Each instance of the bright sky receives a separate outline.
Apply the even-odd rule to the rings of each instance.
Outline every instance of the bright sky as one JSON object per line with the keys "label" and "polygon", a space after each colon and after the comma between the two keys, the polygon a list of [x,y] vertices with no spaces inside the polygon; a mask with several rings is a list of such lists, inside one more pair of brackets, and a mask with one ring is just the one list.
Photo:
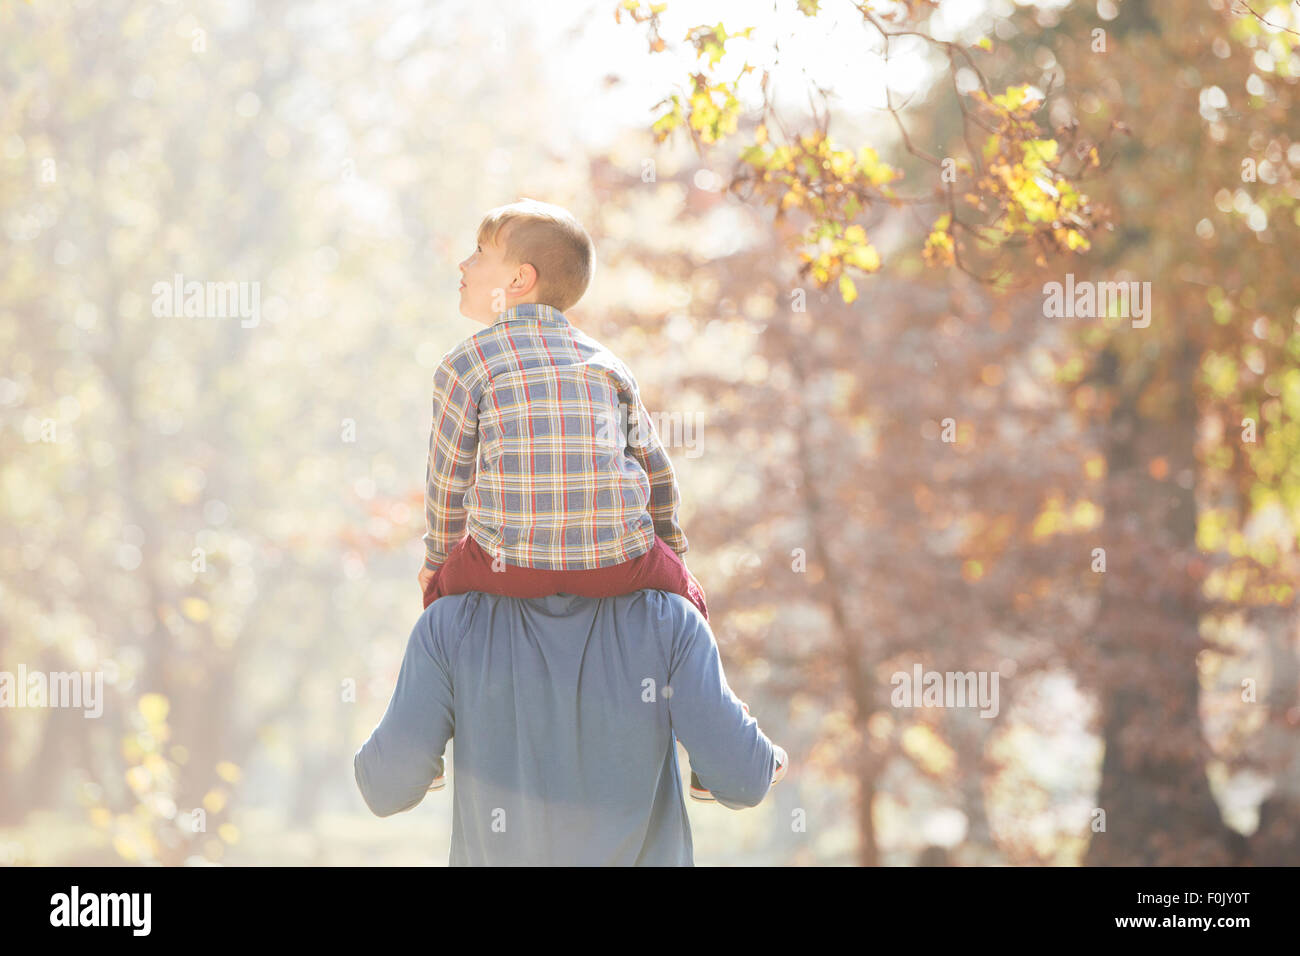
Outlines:
{"label": "bright sky", "polygon": [[[753,102],[758,103],[758,80],[764,67],[772,69],[772,82],[781,110],[805,111],[812,80],[835,91],[838,109],[867,112],[882,106],[885,77],[902,97],[924,86],[930,73],[920,41],[895,41],[888,71],[878,54],[880,39],[846,0],[825,0],[821,15],[811,20],[798,12],[794,0],[765,3],[745,0],[670,0],[661,18],[661,33],[670,48],[653,56],[647,50],[647,26],[613,20],[616,0],[559,0],[526,6],[499,0],[475,6],[473,16],[482,24],[502,23],[502,28],[530,32],[533,49],[560,51],[547,62],[557,88],[575,97],[590,97],[590,108],[582,110],[583,124],[573,135],[592,145],[605,145],[620,127],[645,126],[650,108],[697,69],[693,48],[681,41],[692,26],[722,22],[729,33],[753,26],[752,38],[728,41],[728,54],[714,71],[718,77],[734,77],[746,61],[758,68],[751,74]],[[991,6],[986,0],[948,0],[934,25],[937,34],[945,38],[963,32],[973,39]],[[608,88],[598,85],[607,74],[619,75],[623,82]]]}
{"label": "bright sky", "polygon": [[[515,114],[498,118],[503,126],[536,120],[529,142],[546,142],[556,154],[575,147],[594,153],[608,149],[627,130],[647,131],[657,102],[687,86],[690,74],[705,66],[683,38],[693,26],[723,24],[730,34],[753,26],[752,36],[728,41],[728,53],[712,72],[718,78],[736,78],[745,62],[756,67],[739,90],[748,107],[759,107],[761,71],[768,68],[778,113],[794,129],[805,128],[811,90],[817,85],[830,90],[834,138],[839,142],[884,142],[895,134],[892,120],[882,111],[887,79],[897,106],[932,82],[943,59],[930,45],[911,37],[893,41],[888,67],[880,54],[882,39],[848,0],[822,0],[822,13],[811,19],[798,12],[796,0],[668,0],[659,29],[669,48],[660,54],[649,53],[646,25],[613,18],[618,0],[550,0],[543,4],[504,0],[408,0],[391,8],[390,23],[374,43],[380,59],[402,64],[398,69],[411,89],[446,72],[449,51],[466,90],[496,83],[508,94],[515,77],[522,79]],[[946,0],[927,28],[935,37],[973,42],[991,29],[995,14],[1010,14],[1013,0]],[[336,6],[305,6],[297,18],[326,29],[316,42],[327,55],[347,56],[356,40]],[[354,204],[374,222],[397,221],[377,191],[357,177],[347,184]],[[315,122],[318,134],[344,156],[352,149],[347,128],[326,115]],[[500,158],[504,148],[486,152],[484,171],[491,175]],[[248,0],[232,0],[227,16],[246,16]],[[382,125],[386,99],[377,87],[374,118]],[[364,12],[370,0],[336,0]],[[453,42],[432,46],[425,40],[430,34]]]}

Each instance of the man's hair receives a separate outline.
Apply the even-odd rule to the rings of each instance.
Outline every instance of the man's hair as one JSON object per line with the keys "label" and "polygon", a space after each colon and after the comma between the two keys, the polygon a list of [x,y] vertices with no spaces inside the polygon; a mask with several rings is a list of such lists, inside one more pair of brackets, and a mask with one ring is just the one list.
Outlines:
{"label": "man's hair", "polygon": [[564,312],[576,304],[588,288],[595,270],[595,249],[589,234],[570,212],[559,206],[522,197],[516,202],[494,208],[485,215],[478,229],[477,243],[494,242],[500,234],[504,239],[504,259],[513,264],[531,263],[537,273],[537,301]]}

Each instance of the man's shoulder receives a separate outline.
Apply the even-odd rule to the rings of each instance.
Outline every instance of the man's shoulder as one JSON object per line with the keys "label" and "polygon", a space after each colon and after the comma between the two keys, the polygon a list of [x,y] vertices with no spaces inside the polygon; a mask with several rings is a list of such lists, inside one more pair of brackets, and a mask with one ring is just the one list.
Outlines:
{"label": "man's shoulder", "polygon": [[479,592],[469,592],[442,596],[435,600],[424,610],[420,619],[421,628],[435,646],[445,642],[449,636],[463,636],[467,627],[471,625],[479,599],[486,596]]}
{"label": "man's shoulder", "polygon": [[632,623],[670,635],[678,632],[693,633],[702,629],[707,632],[709,626],[693,603],[677,593],[654,589],[645,589],[606,598],[559,594],[536,598],[519,598],[475,592],[440,597],[425,610],[424,615],[435,638],[441,633],[463,634],[502,610],[521,612],[528,607],[541,613],[541,617],[553,620],[591,616],[604,604],[626,623]]}
{"label": "man's shoulder", "polygon": [[711,637],[711,630],[706,619],[695,604],[682,595],[667,591],[655,591],[665,618],[671,621],[674,630],[688,636],[699,633]]}
{"label": "man's shoulder", "polygon": [[634,622],[646,631],[654,633],[672,643],[679,640],[692,640],[702,636],[707,639],[712,636],[706,620],[695,605],[682,595],[664,590],[646,589],[611,599],[625,621]]}

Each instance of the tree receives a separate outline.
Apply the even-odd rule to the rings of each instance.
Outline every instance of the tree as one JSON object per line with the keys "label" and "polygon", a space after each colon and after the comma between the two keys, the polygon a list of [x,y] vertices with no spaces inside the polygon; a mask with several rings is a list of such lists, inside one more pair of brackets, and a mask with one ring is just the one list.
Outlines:
{"label": "tree", "polygon": [[[1010,86],[1001,99],[971,90],[975,108],[961,106],[957,130],[949,136],[957,152],[980,105],[1003,110],[987,128],[985,155],[995,157],[977,173],[972,161],[967,202],[991,218],[966,229],[1002,273],[1061,279],[1060,265],[1043,254],[1097,245],[1071,268],[1082,284],[1134,279],[1151,283],[1163,319],[1140,328],[1114,302],[1108,314],[1077,332],[1079,356],[1062,367],[1059,381],[1103,452],[1100,534],[1092,530],[1074,536],[1073,573],[1054,582],[1095,601],[1095,619],[1062,647],[1100,700],[1106,749],[1098,806],[1107,810],[1110,830],[1093,836],[1089,860],[1095,863],[1171,863],[1242,860],[1242,838],[1223,824],[1205,770],[1209,755],[1199,714],[1206,651],[1227,651],[1205,635],[1224,616],[1258,603],[1294,606],[1299,337],[1288,317],[1296,298],[1294,272],[1286,264],[1297,191],[1289,168],[1299,160],[1284,123],[1296,86],[1292,34],[1270,27],[1253,10],[1128,3],[1102,6],[1114,26],[1104,27],[1088,9],[1022,11],[1007,31],[1023,39],[1014,45],[984,44],[1004,75],[1041,70],[1039,85]],[[902,204],[890,183],[897,177],[872,150],[854,166],[851,153],[826,145],[827,115],[797,146],[823,162],[802,162],[798,151],[766,149],[767,103],[740,155],[783,192],[777,215],[804,204],[813,223],[800,237],[800,261],[816,281],[842,279],[844,266],[879,266],[860,220],[872,204]],[[1109,132],[1126,132],[1125,112],[1143,118],[1135,141],[1106,161],[1106,174],[1092,190],[1122,212],[1113,239],[1063,225],[1079,193],[1060,167],[1072,153],[1086,169],[1101,164],[1095,141],[1068,138],[1080,128],[1081,113],[1110,122]],[[734,84],[714,84],[696,74],[692,96],[670,101],[655,131],[690,128],[707,145],[739,129],[742,113]],[[933,264],[961,265],[954,205],[926,239],[925,258]],[[1282,547],[1270,542],[1253,548],[1241,540],[1251,514],[1279,506],[1288,517]],[[722,25],[691,31],[686,38],[714,64],[730,36]],[[913,29],[886,26],[865,4],[860,11],[886,44],[892,36],[918,33],[930,4],[909,7]],[[1016,569],[1039,522],[1013,521],[1015,548],[1007,548],[997,560]],[[1270,800],[1268,824],[1283,827],[1288,842],[1300,828],[1275,821],[1290,814],[1291,797]],[[1262,164],[1266,194],[1253,199],[1235,180]],[[857,653],[843,668],[851,696],[863,697]],[[891,101],[903,148],[924,161]],[[1035,117],[1051,115],[1057,139],[1039,138]],[[656,11],[626,4],[654,33]],[[967,51],[936,40],[953,66]],[[863,819],[864,862],[872,862],[870,823]],[[1233,441],[1224,423],[1242,421],[1244,442]],[[1249,429],[1268,422],[1260,453]],[[1036,256],[1021,255],[1016,239],[1030,238]],[[1104,573],[1097,573],[1094,547],[1105,548]],[[863,770],[863,790],[872,793],[873,770]],[[890,170],[865,189],[876,167]],[[1204,183],[1220,184],[1211,204]],[[732,184],[753,184],[745,170]],[[1172,103],[1167,77],[1178,77]]]}

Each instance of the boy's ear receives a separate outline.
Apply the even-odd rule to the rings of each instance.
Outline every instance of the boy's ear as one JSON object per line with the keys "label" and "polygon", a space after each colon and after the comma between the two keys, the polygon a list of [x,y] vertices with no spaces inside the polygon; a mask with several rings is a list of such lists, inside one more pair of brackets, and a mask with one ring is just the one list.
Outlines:
{"label": "boy's ear", "polygon": [[537,271],[534,266],[530,263],[525,262],[520,265],[516,272],[516,277],[520,279],[519,286],[521,292],[525,293],[535,287],[537,279]]}

